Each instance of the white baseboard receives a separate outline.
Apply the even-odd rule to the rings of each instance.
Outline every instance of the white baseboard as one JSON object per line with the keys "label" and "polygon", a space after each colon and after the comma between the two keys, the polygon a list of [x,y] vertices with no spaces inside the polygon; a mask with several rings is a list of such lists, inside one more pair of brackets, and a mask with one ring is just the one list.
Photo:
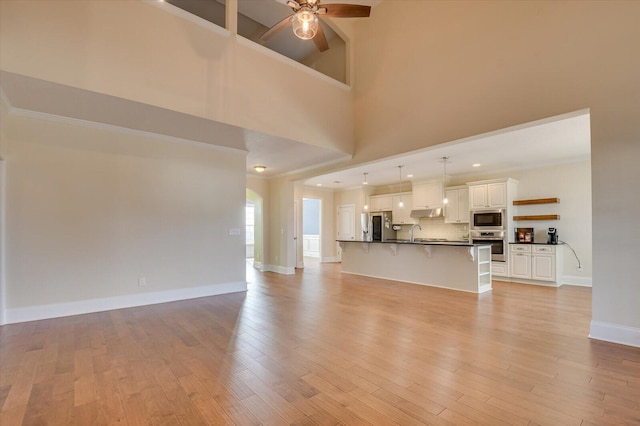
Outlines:
{"label": "white baseboard", "polygon": [[293,267],[288,267],[277,265],[271,265],[265,264],[263,270],[265,272],[273,272],[286,275],[294,275],[295,273],[295,268]]}
{"label": "white baseboard", "polygon": [[636,347],[640,347],[640,328],[631,327],[595,321],[591,320],[589,337],[593,339],[626,345]]}
{"label": "white baseboard", "polygon": [[16,323],[84,314],[133,307],[157,304],[189,299],[246,291],[247,287],[247,282],[231,282],[204,286],[185,288],[155,292],[77,301],[72,302],[7,309],[6,314],[6,324]]}
{"label": "white baseboard", "polygon": [[336,256],[332,257],[329,257],[321,258],[320,262],[323,263],[336,263],[340,262],[340,258]]}
{"label": "white baseboard", "polygon": [[577,286],[592,287],[592,277],[569,276],[565,275],[562,280],[562,285],[570,285]]}
{"label": "white baseboard", "polygon": [[558,287],[562,284],[556,282],[536,280],[523,279],[519,278],[508,277],[502,277],[501,279],[495,278],[499,281],[506,281],[521,284],[535,285],[553,287]]}
{"label": "white baseboard", "polygon": [[492,286],[491,284],[487,284],[479,287],[479,291],[478,292],[479,294],[487,292],[492,290]]}
{"label": "white baseboard", "polygon": [[256,269],[260,271],[264,271],[264,270],[262,262],[256,261],[254,261],[253,264],[254,269]]}

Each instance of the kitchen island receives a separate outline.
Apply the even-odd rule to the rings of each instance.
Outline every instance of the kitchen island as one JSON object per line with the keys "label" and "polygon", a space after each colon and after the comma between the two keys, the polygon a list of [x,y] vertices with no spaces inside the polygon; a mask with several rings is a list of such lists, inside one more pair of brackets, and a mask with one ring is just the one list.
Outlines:
{"label": "kitchen island", "polygon": [[491,246],[464,242],[444,241],[396,240],[386,241],[338,240],[342,253],[342,272],[347,273],[457,290],[477,293],[481,293],[491,290]]}

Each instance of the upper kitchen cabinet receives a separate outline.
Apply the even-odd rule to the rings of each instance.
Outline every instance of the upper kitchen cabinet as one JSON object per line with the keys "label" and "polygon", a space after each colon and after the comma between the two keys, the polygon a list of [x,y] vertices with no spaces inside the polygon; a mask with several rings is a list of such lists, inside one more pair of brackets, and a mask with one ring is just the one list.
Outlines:
{"label": "upper kitchen cabinet", "polygon": [[471,210],[477,209],[494,208],[506,208],[511,198],[515,197],[517,181],[510,179],[501,179],[501,180],[477,182],[468,183],[469,189],[469,205]]}
{"label": "upper kitchen cabinet", "polygon": [[381,195],[379,196],[371,196],[369,204],[370,204],[370,211],[374,212],[385,211],[393,211],[393,199],[392,195]]}
{"label": "upper kitchen cabinet", "polygon": [[414,209],[426,209],[443,208],[443,188],[441,182],[429,182],[427,183],[413,184],[413,205]]}
{"label": "upper kitchen cabinet", "polygon": [[[411,193],[394,194],[392,200],[393,205],[392,210],[392,224],[412,224],[417,223],[417,219],[415,219],[410,217],[411,207],[413,202]],[[401,208],[400,201],[402,201],[403,205]]]}
{"label": "upper kitchen cabinet", "polygon": [[469,223],[470,210],[469,207],[469,190],[467,186],[464,186],[447,188],[445,192],[448,202],[445,211],[445,223]]}

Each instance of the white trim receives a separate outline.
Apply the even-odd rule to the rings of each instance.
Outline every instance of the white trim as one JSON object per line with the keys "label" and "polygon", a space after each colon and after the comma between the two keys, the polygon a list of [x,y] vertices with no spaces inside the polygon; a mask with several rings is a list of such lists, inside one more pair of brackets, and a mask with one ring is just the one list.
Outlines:
{"label": "white trim", "polygon": [[275,272],[276,274],[289,275],[295,275],[297,269],[292,266],[269,265],[264,265],[263,273],[264,272]]}
{"label": "white trim", "polygon": [[569,276],[565,275],[562,280],[562,285],[582,286],[587,287],[592,287],[592,277]]}
{"label": "white trim", "polygon": [[323,263],[339,263],[340,261],[339,257],[335,256],[331,256],[333,257],[325,257],[321,258],[320,262]]}
{"label": "white trim", "polygon": [[525,279],[510,277],[500,277],[500,279],[495,278],[500,281],[506,281],[514,283],[531,285],[535,285],[551,287],[559,287],[561,284],[557,282]]}
{"label": "white trim", "polygon": [[7,324],[84,314],[139,306],[143,306],[189,299],[246,291],[247,287],[246,281],[242,281],[187,288],[140,294],[118,296],[96,299],[91,299],[71,302],[9,309],[6,312]]}
{"label": "white trim", "polygon": [[599,340],[620,344],[636,347],[640,347],[640,328],[631,327],[595,321],[591,320],[589,338]]}
{"label": "white trim", "polygon": [[253,264],[253,268],[257,270],[262,272],[264,271],[262,262],[256,261],[254,260]]}
{"label": "white trim", "polygon": [[158,133],[130,128],[88,120],[81,119],[57,115],[19,108],[13,107],[9,113],[21,117],[45,120],[58,123],[76,125],[96,129],[116,132],[134,136],[150,137],[172,142],[186,143],[199,146],[204,146],[218,151],[231,152],[247,155],[249,151],[242,149],[222,146],[200,141],[196,141]]}
{"label": "white trim", "polygon": [[488,284],[487,284],[479,286],[479,290],[478,293],[481,294],[492,290],[492,284],[490,283]]}
{"label": "white trim", "polygon": [[267,265],[267,263],[264,267],[263,271],[266,272],[273,272],[285,275],[294,275],[295,273],[295,268],[293,267],[288,267],[277,265]]}

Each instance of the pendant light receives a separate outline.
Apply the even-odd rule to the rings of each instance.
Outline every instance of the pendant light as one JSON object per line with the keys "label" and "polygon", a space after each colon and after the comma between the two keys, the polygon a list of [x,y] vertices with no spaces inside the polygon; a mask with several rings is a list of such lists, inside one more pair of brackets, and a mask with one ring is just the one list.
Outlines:
{"label": "pendant light", "polygon": [[[398,166],[399,170],[399,178],[400,188],[400,192],[402,192],[402,171],[403,165],[399,165],[401,166]],[[400,196],[400,200],[398,206],[402,208],[404,205],[402,198],[402,193]]]}
{"label": "pendant light", "polygon": [[367,201],[367,194],[365,189],[364,188],[365,185],[368,185],[367,177],[368,173],[366,171],[364,174],[363,188],[364,198],[364,210],[368,210],[369,207]]}
{"label": "pendant light", "polygon": [[446,166],[447,162],[450,157],[446,156],[442,156],[443,168],[443,177],[442,181],[443,199],[443,207],[446,207],[446,204],[448,204],[448,200],[446,196]]}

